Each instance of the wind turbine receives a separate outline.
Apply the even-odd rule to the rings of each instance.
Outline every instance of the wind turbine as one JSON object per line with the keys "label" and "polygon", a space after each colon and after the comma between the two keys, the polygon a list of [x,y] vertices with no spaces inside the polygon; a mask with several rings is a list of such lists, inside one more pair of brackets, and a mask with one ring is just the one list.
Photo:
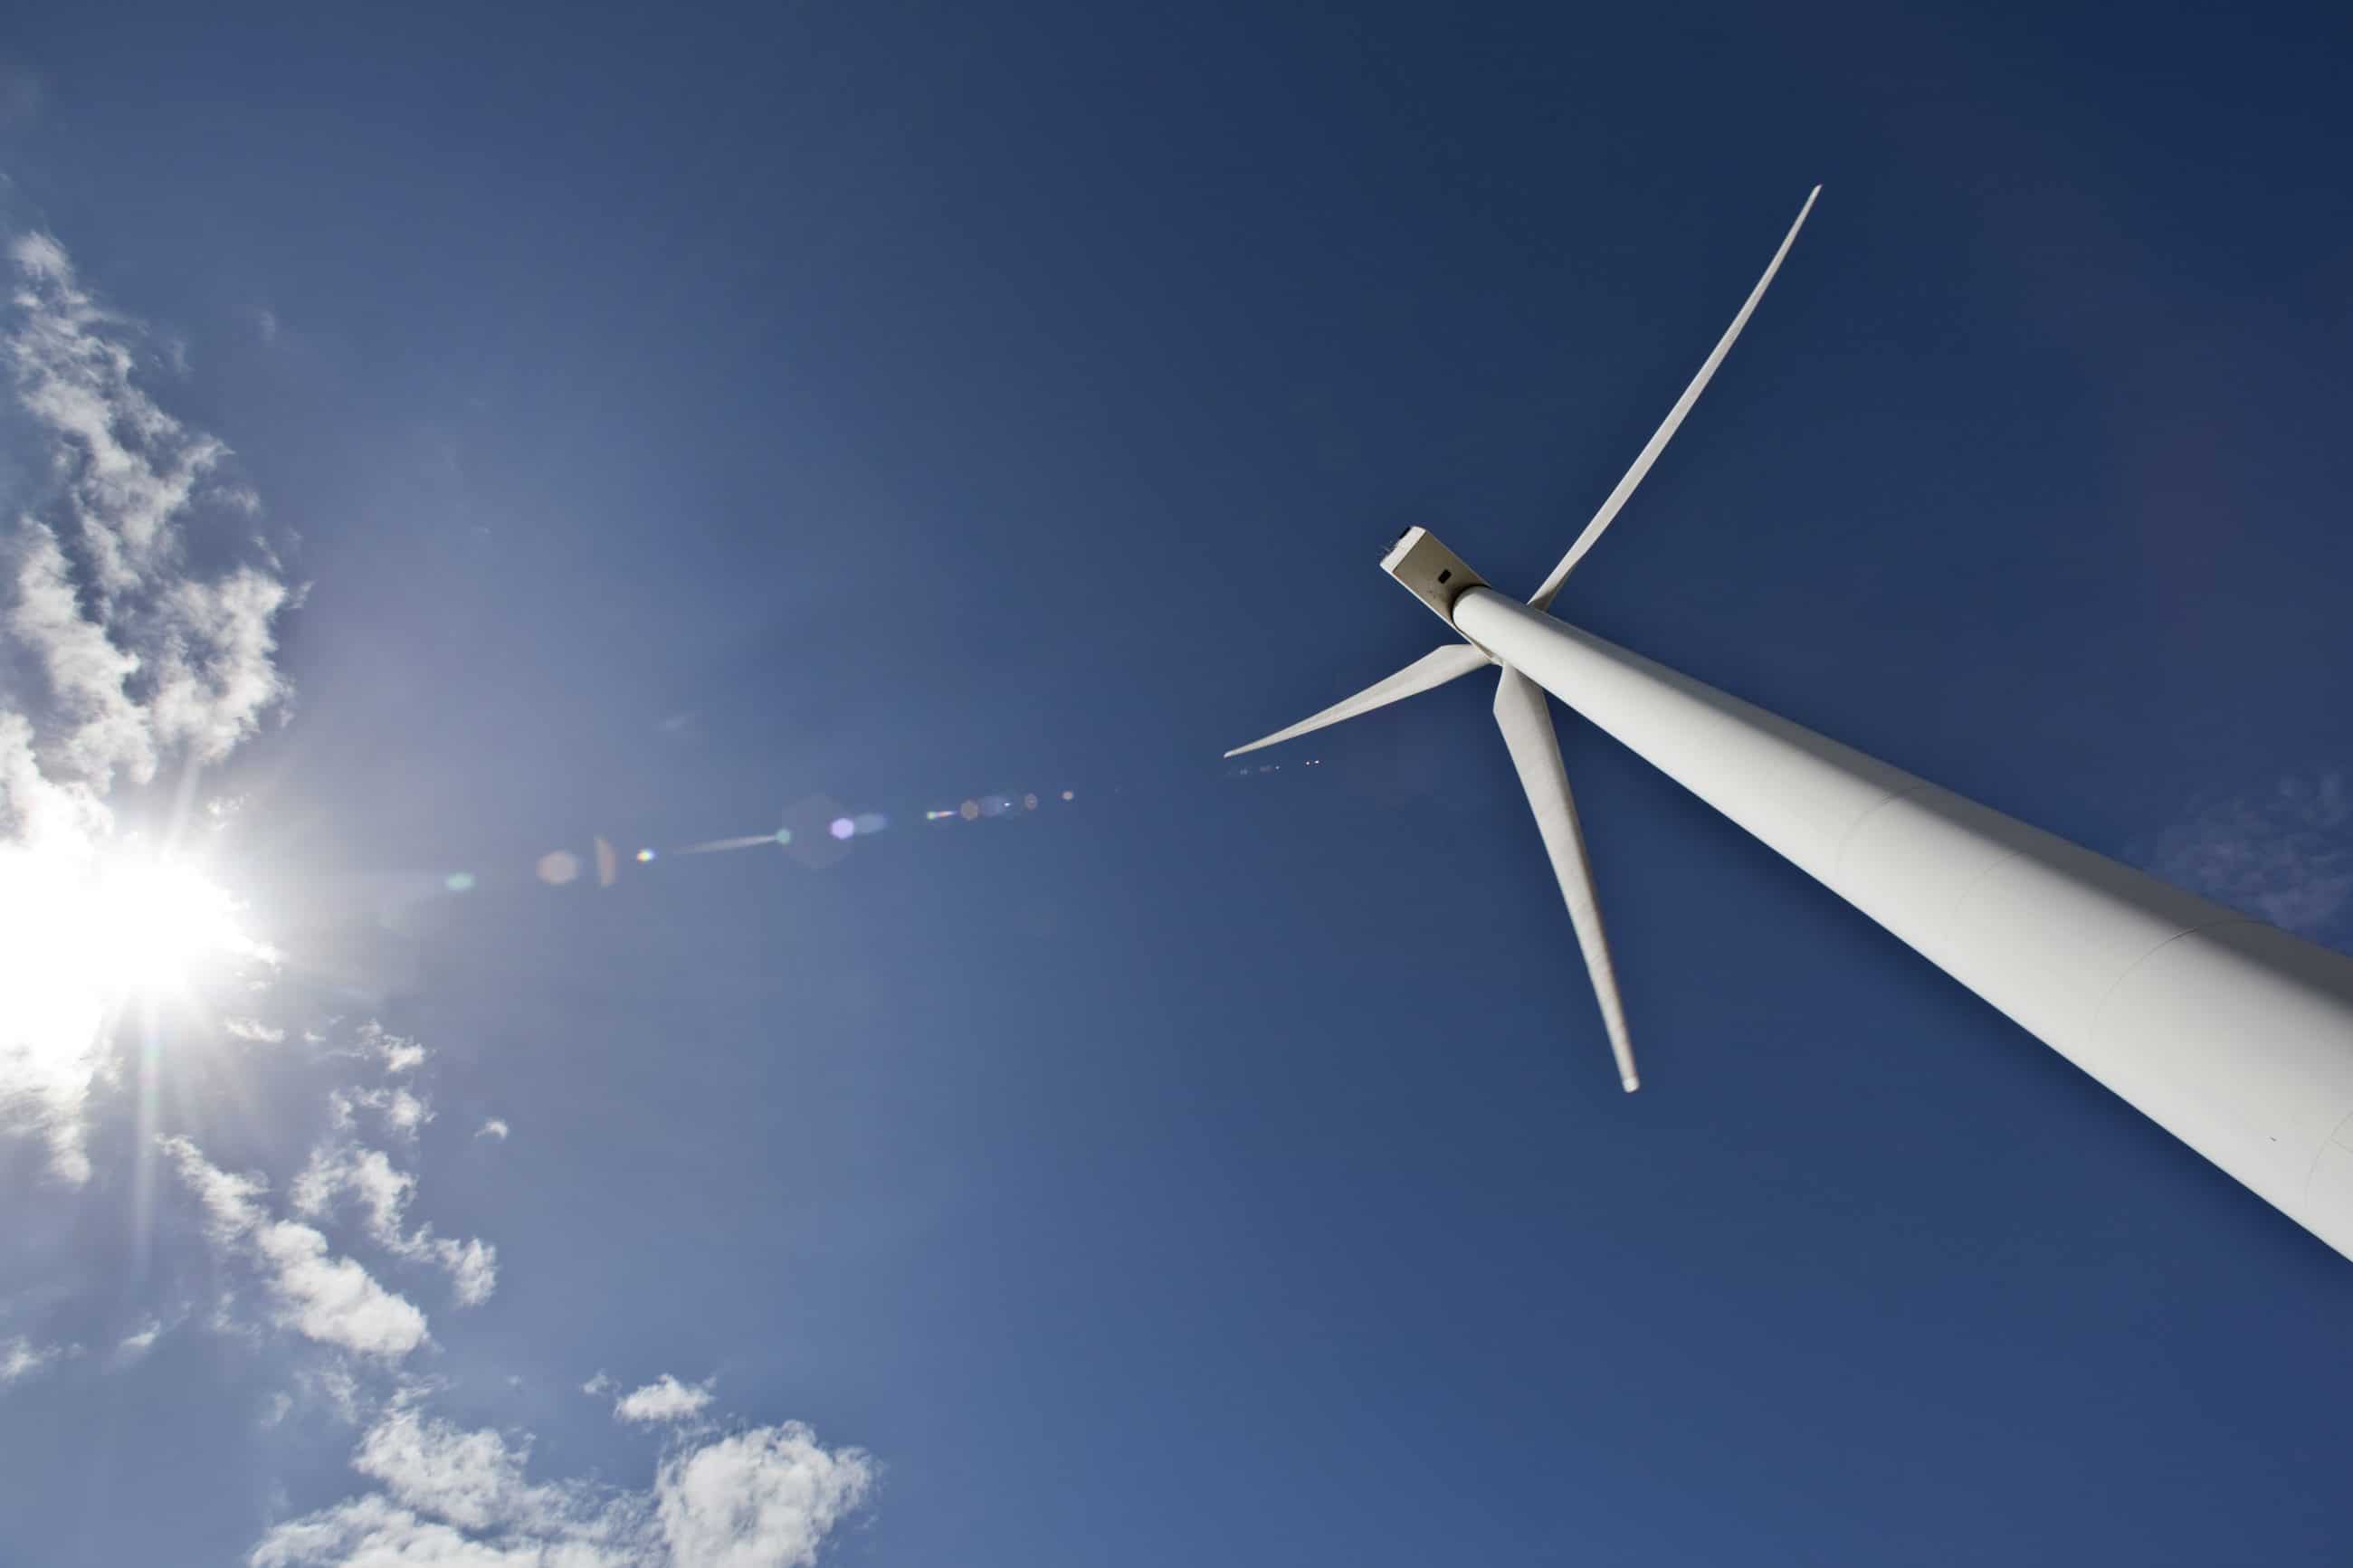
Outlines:
{"label": "wind turbine", "polygon": [[1564,582],[1617,516],[1688,414],[1773,280],[1820,191],[1816,186],[1737,314],[1657,430],[1564,556],[1525,604],[1498,592],[1424,528],[1411,528],[1389,548],[1381,567],[1438,616],[1459,638],[1308,719],[1226,753],[1229,758],[1356,717],[1493,665],[1499,668],[1493,710],[1571,917],[1625,1090],[1640,1082],[1576,807],[1545,697],[1548,691],[1798,866],[2330,1246],[2353,1258],[2353,961],[2027,826],[1555,618],[1547,612]]}

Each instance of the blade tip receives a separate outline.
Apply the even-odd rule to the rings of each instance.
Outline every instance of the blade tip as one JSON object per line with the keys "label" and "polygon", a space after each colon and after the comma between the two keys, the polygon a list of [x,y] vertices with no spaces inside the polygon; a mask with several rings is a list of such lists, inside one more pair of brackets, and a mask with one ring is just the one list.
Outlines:
{"label": "blade tip", "polygon": [[1621,1080],[1624,1092],[1630,1094],[1638,1091],[1640,1085],[1640,1080],[1638,1075],[1627,1074],[1622,1077]]}

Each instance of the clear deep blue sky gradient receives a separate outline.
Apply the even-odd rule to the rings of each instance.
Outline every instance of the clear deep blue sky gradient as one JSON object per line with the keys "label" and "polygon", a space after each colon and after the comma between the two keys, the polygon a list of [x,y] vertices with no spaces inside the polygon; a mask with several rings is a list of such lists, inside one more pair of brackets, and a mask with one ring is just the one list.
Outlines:
{"label": "clear deep blue sky gradient", "polygon": [[[2341,1562],[2353,1531],[2353,1268],[1590,726],[1560,714],[1646,1088],[1625,1097],[1479,679],[1266,756],[1282,771],[1238,778],[1217,755],[1412,658],[1435,628],[1374,566],[1397,530],[1427,523],[1499,584],[1534,586],[1668,408],[1816,181],[1825,193],[1778,283],[1669,454],[1556,605],[1572,621],[2017,816],[2139,863],[2263,868],[2217,892],[2247,900],[2339,867],[2351,826],[2305,823],[2281,856],[2181,847],[2353,770],[2353,195],[2352,29],[2340,7],[1632,8],[877,3],[721,9],[47,7],[16,14],[6,48],[40,99],[0,132],[10,225],[55,231],[110,300],[191,345],[169,405],[231,443],[311,587],[283,643],[296,717],[239,755],[237,855],[299,952],[340,954],[386,1023],[442,1053],[430,1181],[443,1230],[497,1240],[499,1294],[436,1329],[454,1415],[536,1433],[535,1473],[642,1468],[580,1380],[717,1373],[730,1407],[872,1449],[884,1483],[833,1562],[991,1567]],[[101,1392],[52,1379],[0,1402],[0,1563],[234,1562],[263,1517],[343,1496],[348,1435],[254,1432],[264,1372],[234,1344],[190,1335]],[[663,859],[605,890],[533,880],[540,854],[754,833],[817,792],[892,822],[824,871],[765,852]],[[233,1168],[300,1160],[268,1112],[316,1091],[292,1066],[240,1116],[186,1085],[174,1121]],[[1018,819],[923,824],[921,812],[997,789],[1050,796]],[[2353,909],[2317,898],[2304,929],[2347,946]],[[480,879],[463,898],[392,896],[456,868]],[[88,1279],[136,1290],[93,1231]],[[485,1114],[516,1130],[495,1152],[463,1136]]]}

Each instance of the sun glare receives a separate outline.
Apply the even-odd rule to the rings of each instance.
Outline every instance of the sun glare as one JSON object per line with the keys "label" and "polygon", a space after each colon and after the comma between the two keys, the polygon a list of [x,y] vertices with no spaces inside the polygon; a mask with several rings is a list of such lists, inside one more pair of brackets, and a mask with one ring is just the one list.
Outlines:
{"label": "sun glare", "polygon": [[[190,864],[133,852],[110,856],[20,850],[9,856],[7,897],[0,900],[0,929],[23,986],[9,1011],[81,1013],[136,1000],[158,1002],[182,998],[244,960],[269,957],[269,951],[243,930],[238,901]],[[35,1032],[59,1038],[51,1028]]]}
{"label": "sun glare", "polygon": [[254,945],[239,927],[237,904],[227,892],[189,868],[164,862],[131,862],[100,878],[93,891],[96,919],[93,945],[119,984],[131,991],[186,988],[220,960],[251,952]]}

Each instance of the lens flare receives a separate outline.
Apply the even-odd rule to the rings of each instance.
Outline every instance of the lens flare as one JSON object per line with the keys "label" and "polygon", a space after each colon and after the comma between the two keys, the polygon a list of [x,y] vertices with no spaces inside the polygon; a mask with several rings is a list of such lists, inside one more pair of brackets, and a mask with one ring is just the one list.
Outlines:
{"label": "lens flare", "polygon": [[[537,878],[552,886],[565,886],[593,872],[600,887],[613,887],[625,860],[649,866],[663,856],[693,856],[775,846],[787,848],[795,861],[816,870],[835,865],[851,853],[851,840],[884,833],[892,824],[889,813],[872,810],[851,812],[822,795],[807,796],[786,806],[783,815],[787,825],[771,831],[709,840],[660,850],[651,845],[625,852],[599,835],[587,857],[566,850],[553,850],[536,862]],[[923,809],[924,822],[969,822],[1035,811],[1054,796],[1031,791],[992,793],[966,799],[957,805]],[[472,873],[458,872],[445,879],[450,891],[467,891],[476,885]],[[1075,792],[1067,788],[1058,792],[1060,801],[1072,801]]]}
{"label": "lens flare", "polygon": [[779,833],[764,833],[710,841],[688,846],[675,853],[695,855],[757,847],[789,842],[788,836]]}

